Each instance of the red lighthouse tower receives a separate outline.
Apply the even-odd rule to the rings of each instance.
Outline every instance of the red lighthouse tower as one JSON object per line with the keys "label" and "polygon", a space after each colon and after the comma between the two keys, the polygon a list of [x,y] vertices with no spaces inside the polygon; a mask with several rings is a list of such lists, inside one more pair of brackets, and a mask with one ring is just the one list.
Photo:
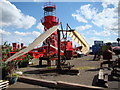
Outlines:
{"label": "red lighthouse tower", "polygon": [[[44,26],[44,29],[45,31],[54,26],[58,24],[59,22],[57,18],[56,17],[56,5],[54,3],[48,2],[49,3],[45,3],[43,10],[44,10],[44,17],[41,21],[41,22]],[[47,45],[48,43],[53,46],[57,47],[57,31],[53,33],[44,43],[44,45]]]}

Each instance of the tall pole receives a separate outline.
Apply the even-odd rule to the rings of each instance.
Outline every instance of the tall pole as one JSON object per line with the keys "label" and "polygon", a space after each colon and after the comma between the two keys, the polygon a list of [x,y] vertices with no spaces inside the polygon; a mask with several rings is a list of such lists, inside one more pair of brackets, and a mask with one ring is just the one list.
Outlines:
{"label": "tall pole", "polygon": [[58,45],[58,58],[57,69],[61,69],[60,62],[60,32],[61,31],[57,30],[58,38],[58,43],[57,41]]}
{"label": "tall pole", "polygon": [[118,7],[118,36],[117,40],[118,42],[118,46],[120,46],[120,2],[119,0]]}
{"label": "tall pole", "polygon": [[65,57],[65,61],[67,58],[67,50],[66,52],[67,46],[66,48],[67,42],[67,35],[68,27],[67,25],[66,30],[65,35],[66,33],[65,38],[65,51],[64,49],[65,56],[64,54]]}
{"label": "tall pole", "polygon": [[120,41],[120,38],[117,38],[118,44],[118,46],[120,46],[120,42],[119,44]]}

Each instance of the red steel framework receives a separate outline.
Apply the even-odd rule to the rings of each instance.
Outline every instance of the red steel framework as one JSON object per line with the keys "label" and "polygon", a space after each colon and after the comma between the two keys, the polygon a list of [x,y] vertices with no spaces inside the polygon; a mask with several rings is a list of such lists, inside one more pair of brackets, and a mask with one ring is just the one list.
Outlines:
{"label": "red steel framework", "polygon": [[[41,19],[41,23],[43,24],[44,28],[45,31],[50,28],[54,26],[59,24],[59,19],[55,16],[56,14],[56,8],[55,4],[54,4],[50,2],[46,3],[45,3],[43,10],[44,10],[44,17],[45,18]],[[49,37],[49,41],[50,45],[52,45],[56,47],[57,47],[57,41],[56,43],[57,39],[57,31],[55,32]],[[43,43],[46,44],[48,43],[48,39]]]}
{"label": "red steel framework", "polygon": [[[54,26],[59,24],[59,20],[56,16],[56,5],[55,4],[51,2],[48,2],[44,4],[44,9],[43,7],[44,12],[44,16],[41,20],[41,22],[44,27],[44,29],[45,31]],[[53,47],[57,47],[57,40],[58,36],[57,38],[58,34],[57,36],[57,31],[55,32],[47,39],[43,42],[43,46],[45,46],[47,47],[44,47],[44,51],[45,53],[46,51],[46,55],[44,52],[44,57],[45,56],[49,53],[52,52],[57,53],[57,50],[51,47],[50,45],[55,46]]]}
{"label": "red steel framework", "polygon": [[[60,44],[60,48],[63,52],[60,52],[60,55],[64,55],[70,57],[72,56],[73,49],[72,46],[72,41],[68,41],[64,40],[65,41],[59,41],[59,45],[58,42],[58,33],[56,30],[51,36],[44,41],[42,47],[39,47],[32,50],[27,53],[29,54],[35,58],[50,56],[53,56],[54,54],[58,54],[58,47]],[[56,25],[60,24],[59,21],[59,20],[56,16],[56,6],[55,4],[51,2],[48,2],[44,4],[44,9],[43,7],[44,12],[44,16],[41,20],[41,22],[44,27],[44,31],[46,31],[50,28]],[[16,53],[16,49],[19,48],[20,48],[20,46],[17,46],[17,43],[13,43],[13,51],[15,52],[9,52],[12,54]],[[24,48],[24,46],[22,42],[21,47],[22,48]],[[65,52],[66,52],[70,53],[67,55]],[[59,33],[62,31],[63,31],[62,29]]]}

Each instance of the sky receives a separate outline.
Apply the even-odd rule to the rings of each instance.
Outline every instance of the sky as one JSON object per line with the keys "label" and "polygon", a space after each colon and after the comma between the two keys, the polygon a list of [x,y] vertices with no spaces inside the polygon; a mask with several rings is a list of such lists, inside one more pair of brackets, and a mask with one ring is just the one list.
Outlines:
{"label": "sky", "polygon": [[[119,35],[118,34],[118,9],[118,1],[120,0],[102,0],[98,2],[89,2],[89,0],[88,0],[85,2],[80,1],[72,2],[69,0],[68,1],[64,0],[63,2],[61,1],[62,2],[57,1],[56,3],[54,0],[53,3],[56,4],[56,17],[59,18],[59,21],[62,22],[63,28],[66,29],[66,24],[68,23],[71,28],[74,29],[82,35],[90,46],[92,46],[93,45],[95,40],[98,40],[106,42],[115,42]],[[27,46],[28,45],[44,31],[44,28],[40,21],[44,16],[43,6],[46,3],[40,0],[30,0],[30,2],[21,2],[18,0],[18,2],[13,2],[13,0],[8,0],[10,1],[5,0],[1,0],[0,5],[0,32],[1,40],[0,44],[4,43],[6,41],[10,43],[14,43],[15,42],[19,43],[23,43]],[[46,1],[47,3],[49,0],[46,0]],[[77,43],[72,42],[75,44]],[[52,3],[52,0],[50,0],[51,1]]]}

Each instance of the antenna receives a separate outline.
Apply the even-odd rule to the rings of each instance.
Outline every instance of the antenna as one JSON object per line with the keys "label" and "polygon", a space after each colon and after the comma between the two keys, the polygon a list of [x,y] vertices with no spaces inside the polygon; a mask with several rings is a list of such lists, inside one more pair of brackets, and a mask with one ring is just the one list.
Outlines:
{"label": "antenna", "polygon": [[119,0],[118,7],[118,38],[120,38],[120,11],[119,13],[120,9],[120,2]]}

